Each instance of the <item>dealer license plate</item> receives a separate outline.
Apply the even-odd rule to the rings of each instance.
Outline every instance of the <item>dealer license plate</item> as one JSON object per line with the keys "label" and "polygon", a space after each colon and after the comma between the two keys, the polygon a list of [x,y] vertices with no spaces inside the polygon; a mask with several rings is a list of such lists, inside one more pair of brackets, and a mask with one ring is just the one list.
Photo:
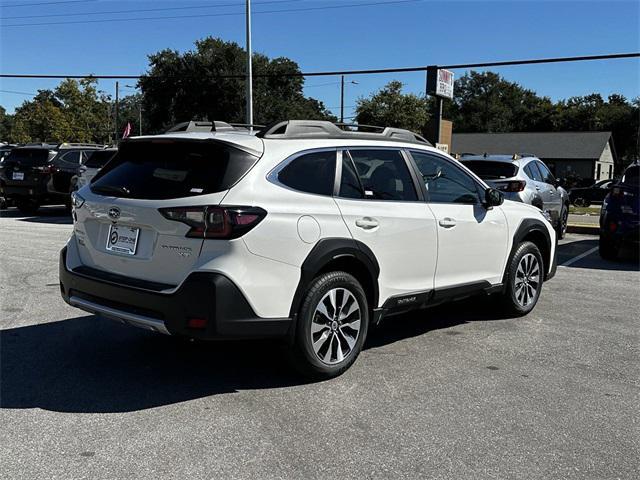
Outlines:
{"label": "dealer license plate", "polygon": [[113,224],[110,227],[107,239],[106,250],[128,255],[135,255],[139,236],[140,229],[131,227]]}
{"label": "dealer license plate", "polygon": [[24,180],[24,172],[13,172],[13,176],[12,179],[15,180],[20,180],[20,181]]}

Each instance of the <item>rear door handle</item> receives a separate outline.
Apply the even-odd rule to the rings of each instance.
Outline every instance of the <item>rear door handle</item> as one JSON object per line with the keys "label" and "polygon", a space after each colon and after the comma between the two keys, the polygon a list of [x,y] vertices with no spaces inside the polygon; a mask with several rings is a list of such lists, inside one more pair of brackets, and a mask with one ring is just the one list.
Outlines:
{"label": "rear door handle", "polygon": [[445,228],[451,228],[456,226],[456,221],[451,218],[447,217],[440,220],[439,221],[439,225]]}
{"label": "rear door handle", "polygon": [[379,226],[379,222],[375,219],[370,217],[362,217],[364,218],[357,219],[355,223],[357,227],[367,230],[369,230],[375,228]]}

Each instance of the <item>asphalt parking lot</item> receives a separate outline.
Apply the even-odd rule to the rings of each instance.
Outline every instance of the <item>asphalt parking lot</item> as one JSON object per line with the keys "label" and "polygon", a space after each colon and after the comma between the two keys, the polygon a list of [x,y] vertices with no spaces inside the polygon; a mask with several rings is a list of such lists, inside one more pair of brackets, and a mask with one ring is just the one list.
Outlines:
{"label": "asphalt parking lot", "polygon": [[90,316],[65,304],[60,298],[57,279],[58,253],[71,232],[70,220],[58,209],[46,208],[39,217],[22,217],[14,210],[0,212],[0,478],[36,478],[432,478],[633,479],[640,470],[640,270],[637,252],[627,251],[619,262],[605,262],[598,257],[596,236],[570,235],[561,242],[558,275],[545,286],[538,306],[529,316],[515,320],[495,315],[492,299],[474,299],[388,320],[370,334],[365,350],[347,374],[326,382],[306,383],[288,369],[281,347],[271,342],[196,344],[176,340]]}

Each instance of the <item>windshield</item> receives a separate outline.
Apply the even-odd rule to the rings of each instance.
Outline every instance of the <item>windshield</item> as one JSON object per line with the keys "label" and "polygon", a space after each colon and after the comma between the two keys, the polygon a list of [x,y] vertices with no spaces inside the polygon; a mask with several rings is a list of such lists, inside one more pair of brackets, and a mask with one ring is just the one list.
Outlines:
{"label": "windshield", "polygon": [[12,150],[10,154],[6,158],[6,162],[14,161],[15,162],[25,166],[41,166],[47,163],[49,156],[49,150],[40,148],[36,149],[22,148]]}
{"label": "windshield", "polygon": [[125,142],[121,145],[117,154],[97,175],[91,185],[91,190],[95,193],[122,197],[144,199],[164,199],[179,198],[218,192],[228,189],[244,175],[257,161],[257,157],[237,148],[215,141],[176,140],[172,139],[155,139],[150,140]]}
{"label": "windshield", "polygon": [[91,153],[89,157],[85,163],[85,166],[91,168],[101,168],[116,154],[117,150],[106,150],[102,151],[95,151]]}
{"label": "windshield", "polygon": [[518,172],[518,167],[512,163],[504,162],[498,162],[482,160],[475,161],[463,161],[462,163],[481,178],[486,180],[497,179],[504,179],[514,177]]}

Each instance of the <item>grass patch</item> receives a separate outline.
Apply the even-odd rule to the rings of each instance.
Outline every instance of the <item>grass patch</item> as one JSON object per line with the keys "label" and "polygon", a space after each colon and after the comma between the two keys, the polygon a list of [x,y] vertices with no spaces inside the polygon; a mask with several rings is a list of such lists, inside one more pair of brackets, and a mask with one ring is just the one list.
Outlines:
{"label": "grass patch", "polygon": [[589,215],[594,215],[599,216],[601,211],[600,206],[578,207],[570,205],[569,212],[570,214]]}

